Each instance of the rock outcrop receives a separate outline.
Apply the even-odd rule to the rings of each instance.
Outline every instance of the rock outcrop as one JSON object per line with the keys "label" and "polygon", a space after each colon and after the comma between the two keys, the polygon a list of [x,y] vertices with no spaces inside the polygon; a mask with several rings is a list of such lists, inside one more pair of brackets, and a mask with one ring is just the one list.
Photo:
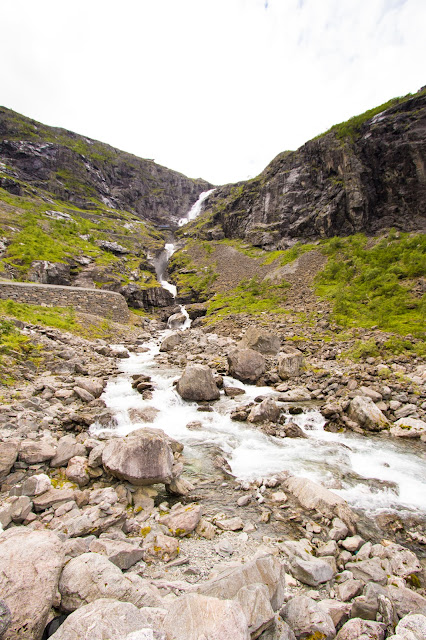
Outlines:
{"label": "rock outcrop", "polygon": [[267,248],[284,248],[295,239],[308,239],[338,235],[348,235],[362,231],[371,232],[390,227],[406,230],[423,229],[426,221],[425,197],[426,185],[424,166],[426,155],[424,132],[426,117],[426,93],[423,89],[416,95],[385,105],[381,114],[374,110],[335,127],[325,134],[308,142],[296,151],[286,151],[278,155],[259,176],[246,182],[225,186],[216,190],[209,199],[205,214],[205,227],[200,231],[199,221],[195,232],[210,238],[222,231],[227,238],[243,238],[255,245]]}

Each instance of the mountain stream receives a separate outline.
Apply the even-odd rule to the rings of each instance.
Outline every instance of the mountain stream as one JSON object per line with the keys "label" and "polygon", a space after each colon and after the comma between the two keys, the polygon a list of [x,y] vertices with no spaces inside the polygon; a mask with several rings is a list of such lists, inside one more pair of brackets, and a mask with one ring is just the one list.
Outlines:
{"label": "mountain stream", "polygon": [[[167,364],[160,354],[160,343],[171,332],[168,328],[143,346],[147,349],[142,353],[130,352],[130,357],[120,361],[120,374],[109,381],[103,396],[107,405],[115,414],[117,425],[113,429],[120,437],[148,425],[130,419],[128,410],[152,407],[158,410],[155,420],[147,426],[159,428],[185,445],[185,457],[189,472],[199,477],[205,476],[210,465],[208,459],[212,452],[219,453],[226,459],[236,479],[249,481],[286,471],[319,482],[343,497],[353,507],[371,516],[386,511],[396,511],[402,516],[416,515],[426,517],[426,459],[419,446],[413,443],[373,436],[364,436],[353,433],[331,433],[324,430],[325,419],[311,403],[305,403],[302,414],[294,415],[288,414],[288,404],[282,404],[286,420],[296,422],[309,438],[279,438],[267,435],[254,426],[231,420],[230,412],[239,403],[245,404],[258,396],[271,396],[279,401],[279,394],[271,388],[246,385],[230,377],[224,377],[224,384],[241,387],[245,391],[244,395],[230,398],[221,393],[220,399],[214,403],[212,412],[199,412],[197,403],[185,401],[176,392],[173,382],[181,375],[182,371]],[[154,389],[151,400],[144,400],[140,394],[131,387],[132,375],[142,373],[151,376]],[[176,296],[176,287],[165,279],[168,260],[174,251],[174,244],[166,244],[157,274],[162,286]],[[211,192],[205,192],[181,223],[187,222],[198,214],[204,201]],[[180,329],[188,330],[191,323],[185,309],[180,307],[186,319]],[[106,429],[95,424],[90,430],[98,433]],[[206,333],[207,341],[218,338]]]}

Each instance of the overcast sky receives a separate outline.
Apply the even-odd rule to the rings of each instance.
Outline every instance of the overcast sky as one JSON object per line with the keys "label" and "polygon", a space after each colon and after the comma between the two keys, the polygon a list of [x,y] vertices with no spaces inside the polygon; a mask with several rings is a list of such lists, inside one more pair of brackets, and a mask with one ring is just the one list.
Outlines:
{"label": "overcast sky", "polygon": [[200,176],[218,185],[256,176],[281,150],[294,149],[331,126],[393,97],[416,91],[426,83],[426,0],[120,0],[0,0],[1,104],[46,124],[64,127],[157,162],[194,178]]}

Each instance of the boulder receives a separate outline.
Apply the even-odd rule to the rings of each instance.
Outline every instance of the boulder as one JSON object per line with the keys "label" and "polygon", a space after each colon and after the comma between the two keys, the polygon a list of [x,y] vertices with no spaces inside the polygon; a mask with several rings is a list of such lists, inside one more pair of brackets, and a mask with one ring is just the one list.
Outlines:
{"label": "boulder", "polygon": [[194,593],[190,593],[179,598],[171,604],[163,623],[163,628],[169,640],[198,640],[202,638],[214,640],[250,640],[246,617],[239,603],[232,601],[209,597]]}
{"label": "boulder", "polygon": [[20,446],[19,455],[19,459],[23,462],[31,465],[50,460],[55,456],[56,450],[51,444],[43,441],[24,440]]}
{"label": "boulder", "polygon": [[291,477],[285,481],[284,485],[299,501],[302,506],[307,509],[314,509],[323,515],[329,518],[336,516],[343,521],[346,526],[353,532],[357,518],[347,504],[344,499],[325,488],[325,487],[305,478]]}
{"label": "boulder", "polygon": [[73,389],[74,393],[76,394],[78,398],[84,402],[89,403],[95,400],[95,398],[90,392],[83,388],[76,385]]}
{"label": "boulder", "polygon": [[19,446],[19,442],[0,442],[0,481],[8,475],[18,456]]}
{"label": "boulder", "polygon": [[178,332],[175,332],[163,339],[160,346],[160,352],[166,352],[173,351],[182,341],[182,333]]}
{"label": "boulder", "polygon": [[281,426],[284,432],[286,437],[291,438],[308,438],[309,436],[305,433],[301,427],[292,421],[291,421]]}
{"label": "boulder", "polygon": [[185,314],[180,312],[174,314],[169,317],[167,323],[167,327],[171,329],[176,329],[180,327],[186,322],[187,318]]}
{"label": "boulder", "polygon": [[247,383],[254,383],[262,376],[266,369],[266,363],[264,357],[258,352],[252,349],[237,349],[228,354],[228,363],[230,376]]}
{"label": "boulder", "polygon": [[65,474],[69,481],[74,483],[81,487],[85,486],[89,483],[90,477],[88,469],[88,458],[81,456],[75,456],[69,460],[65,473]]}
{"label": "boulder", "polygon": [[3,533],[0,537],[0,592],[2,598],[10,610],[12,620],[6,636],[7,640],[40,640],[52,605],[57,602],[57,592],[58,582],[64,559],[64,549],[62,543],[54,533],[46,531],[30,531],[24,527],[15,527]]}
{"label": "boulder", "polygon": [[365,620],[358,618],[353,618],[344,624],[336,636],[334,640],[384,640],[385,637],[386,625],[378,622]]}
{"label": "boulder", "polygon": [[236,596],[236,601],[238,601],[247,619],[249,631],[252,640],[256,638],[266,629],[273,625],[274,619],[274,612],[270,603],[268,589],[266,585],[258,583],[254,583],[243,587],[239,590]]}
{"label": "boulder", "polygon": [[426,433],[426,422],[422,420],[408,417],[398,419],[391,427],[390,430],[391,435],[396,437],[409,438],[419,438]]}
{"label": "boulder", "polygon": [[28,478],[24,481],[22,485],[21,490],[22,495],[30,496],[32,497],[41,495],[47,491],[52,488],[51,481],[49,477],[45,474],[38,474]]}
{"label": "boulder", "polygon": [[122,570],[128,569],[143,558],[144,552],[140,547],[125,540],[114,540],[106,538],[102,538],[93,540],[89,547],[90,552],[94,553],[98,553],[107,557],[109,561]]}
{"label": "boulder", "polygon": [[89,604],[82,606],[77,610],[70,614],[56,632],[51,636],[51,640],[104,640],[108,638],[120,640],[125,639],[127,635],[133,632],[137,632],[150,627],[147,618],[142,611],[133,604],[128,602],[121,602],[112,598],[101,598]]}
{"label": "boulder", "polygon": [[179,394],[183,399],[193,401],[209,401],[219,399],[220,393],[213,376],[211,369],[206,365],[188,365],[185,369],[181,377],[177,382],[176,389]]}
{"label": "boulder", "polygon": [[364,429],[371,431],[380,431],[389,427],[389,422],[385,416],[370,397],[366,396],[357,396],[351,400],[349,407],[349,417],[360,425]]}
{"label": "boulder", "polygon": [[75,381],[76,386],[85,390],[89,393],[95,398],[97,398],[101,396],[105,387],[105,381],[101,378],[77,377]]}
{"label": "boulder", "polygon": [[254,350],[265,355],[275,355],[279,352],[281,344],[280,338],[276,335],[255,326],[249,326],[240,343],[241,347]]}
{"label": "boulder", "polygon": [[319,638],[323,640],[332,640],[336,633],[335,626],[331,618],[320,605],[310,598],[305,596],[297,596],[290,599],[280,612],[280,616],[285,620],[292,630],[297,640],[305,638]]}
{"label": "boulder", "polygon": [[415,640],[425,640],[426,636],[426,616],[419,614],[409,614],[401,619],[396,628],[396,633],[400,635],[405,638],[405,634],[408,630],[412,634]]}
{"label": "boulder", "polygon": [[176,508],[171,510],[170,513],[161,517],[159,523],[166,525],[173,535],[180,537],[186,536],[196,528],[200,520],[202,513],[202,507],[194,503],[185,506],[181,505]]}
{"label": "boulder", "polygon": [[86,447],[82,444],[77,442],[74,436],[70,434],[64,436],[59,440],[55,456],[50,460],[50,466],[55,468],[58,467],[65,466],[72,457],[79,456],[86,456]]}
{"label": "boulder", "polygon": [[301,351],[294,347],[285,344],[280,353],[278,359],[278,375],[283,380],[299,376],[303,365],[303,355]]}
{"label": "boulder", "polygon": [[302,387],[297,387],[287,391],[280,393],[280,400],[284,402],[303,402],[311,400],[311,394],[306,388]]}
{"label": "boulder", "polygon": [[426,598],[408,588],[395,586],[391,584],[387,587],[387,591],[391,600],[396,607],[397,613],[400,618],[410,613],[418,613],[426,616]]}
{"label": "boulder", "polygon": [[348,562],[345,566],[346,569],[352,572],[354,579],[361,580],[365,583],[370,582],[375,582],[384,586],[387,582],[387,575],[382,566],[379,558],[372,558],[356,562]]}
{"label": "boulder", "polygon": [[285,587],[285,566],[274,556],[270,555],[266,555],[235,568],[226,569],[215,578],[209,580],[197,588],[197,592],[212,597],[224,599],[233,599],[242,587],[257,583],[265,584],[268,588],[270,602],[275,612],[282,604],[284,599]]}
{"label": "boulder", "polygon": [[179,553],[179,542],[176,538],[159,533],[150,533],[146,538],[143,545],[143,560],[148,563],[160,560],[163,562],[169,562],[175,559]]}
{"label": "boulder", "polygon": [[149,485],[157,483],[170,484],[174,478],[173,465],[173,453],[165,436],[158,431],[145,428],[134,432],[123,438],[112,439],[105,446],[102,453],[102,463],[105,469],[119,479],[126,480],[135,485]]}
{"label": "boulder", "polygon": [[97,553],[85,553],[77,557],[72,558],[64,568],[59,581],[59,590],[61,594],[61,608],[67,612],[71,612],[80,607],[102,598],[112,598],[126,602],[130,602],[138,607],[147,606],[161,606],[161,599],[156,590],[135,574],[123,574],[119,568],[105,557]]}
{"label": "boulder", "polygon": [[260,403],[255,405],[251,410],[248,417],[248,421],[254,423],[269,421],[273,422],[277,421],[280,414],[280,408],[272,398],[266,398]]}

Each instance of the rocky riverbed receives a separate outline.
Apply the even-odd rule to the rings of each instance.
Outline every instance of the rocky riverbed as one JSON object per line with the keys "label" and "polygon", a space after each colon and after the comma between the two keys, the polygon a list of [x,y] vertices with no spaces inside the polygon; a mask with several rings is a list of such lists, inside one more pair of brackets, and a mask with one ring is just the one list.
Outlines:
{"label": "rocky riverbed", "polygon": [[[29,363],[20,367],[16,387],[5,390],[0,415],[0,601],[0,637],[10,640],[51,637],[56,640],[233,639],[291,640],[297,638],[352,640],[393,638],[411,640],[425,638],[426,610],[425,574],[426,514],[425,496],[404,494],[405,461],[424,466],[426,433],[426,368],[419,360],[398,357],[386,364],[373,357],[358,363],[338,360],[339,342],[318,340],[318,330],[333,333],[333,327],[318,326],[302,341],[289,321],[262,327],[239,318],[212,329],[200,325],[183,332],[164,331],[164,323],[145,319],[139,328],[116,327],[116,345],[22,323],[19,328],[41,346],[42,362],[37,369]],[[380,451],[397,451],[398,458],[383,461],[392,466],[389,479],[346,469],[348,450],[362,446],[371,449],[371,467]],[[286,452],[306,451],[308,445],[330,467],[344,469],[340,476],[318,469],[318,460],[274,468],[273,451],[285,446]],[[243,466],[237,454],[245,443],[253,456]],[[348,487],[366,487],[367,500],[355,499]],[[424,477],[413,477],[412,494],[422,490]],[[310,414],[323,420],[315,432],[309,422]],[[261,437],[269,449],[253,449]]]}

